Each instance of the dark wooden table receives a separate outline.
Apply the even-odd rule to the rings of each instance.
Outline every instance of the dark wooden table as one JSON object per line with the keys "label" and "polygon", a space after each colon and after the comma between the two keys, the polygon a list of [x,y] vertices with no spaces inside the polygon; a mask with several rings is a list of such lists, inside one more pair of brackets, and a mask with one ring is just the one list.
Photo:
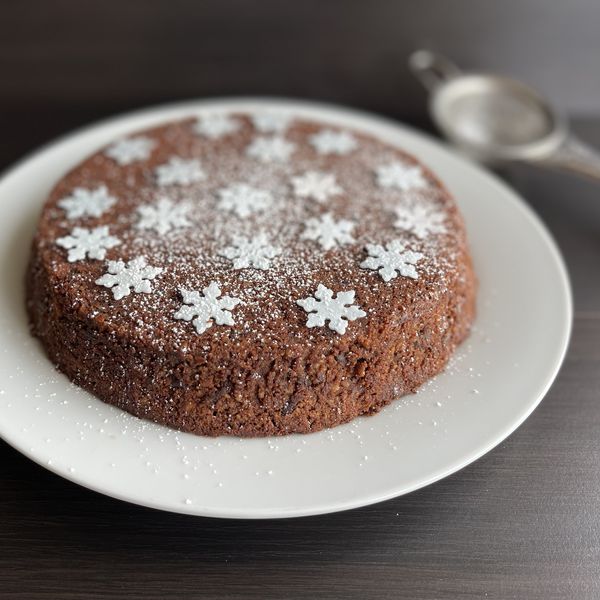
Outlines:
{"label": "dark wooden table", "polygon": [[[313,518],[259,522],[211,520],[157,512],[103,497],[54,476],[0,442],[0,599],[148,598],[233,598],[432,599],[481,598],[541,600],[600,599],[600,186],[566,176],[514,167],[503,174],[544,219],[562,249],[572,277],[576,313],[571,347],[559,376],[542,404],[519,430],[485,457],[449,478],[404,497],[359,510]],[[0,7],[0,169],[54,136],[117,111],[168,99],[232,93],[275,93],[340,101],[425,126],[423,96],[404,67],[407,51],[429,40],[464,62],[514,73],[545,89],[572,111],[598,109],[597,33],[600,5],[594,1],[506,0],[502,2],[411,0],[264,2],[169,0],[79,2],[74,0],[4,1]],[[600,148],[600,112],[597,118],[576,119],[577,132]]]}

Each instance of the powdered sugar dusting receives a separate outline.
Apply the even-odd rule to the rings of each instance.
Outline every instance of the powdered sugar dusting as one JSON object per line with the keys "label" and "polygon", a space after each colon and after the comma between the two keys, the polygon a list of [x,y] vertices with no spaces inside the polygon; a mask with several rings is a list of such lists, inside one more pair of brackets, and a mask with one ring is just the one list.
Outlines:
{"label": "powdered sugar dusting", "polygon": [[[82,271],[63,272],[76,288],[89,291],[95,307],[89,318],[102,318],[104,323],[130,323],[136,334],[160,349],[167,344],[184,353],[203,340],[217,343],[222,336],[272,336],[274,325],[309,340],[329,328],[306,328],[306,315],[296,301],[313,295],[320,284],[335,292],[353,290],[357,305],[370,310],[345,335],[369,325],[388,294],[402,294],[408,307],[426,295],[431,298],[445,293],[449,277],[456,277],[456,258],[465,249],[460,226],[445,195],[433,183],[417,193],[378,186],[372,176],[378,165],[411,160],[386,144],[357,132],[294,119],[285,130],[274,135],[294,149],[286,161],[262,161],[247,155],[248,148],[259,137],[254,120],[245,114],[229,115],[240,126],[217,143],[194,132],[195,119],[144,134],[158,142],[148,161],[134,164],[127,178],[117,164],[104,157],[93,158],[91,164],[102,164],[102,181],[89,178],[87,166],[65,179],[56,203],[77,187],[104,187],[116,202],[110,211],[101,211],[95,221],[90,215],[68,220],[64,211],[51,210],[45,214],[58,238],[69,233],[73,227],[106,225],[121,242],[110,254],[124,263],[144,256],[149,266],[160,269],[160,276],[139,283],[152,293],[128,293],[115,302],[111,294],[103,294],[94,282],[110,274],[103,263],[90,264],[93,274]],[[202,291],[215,281],[222,295],[240,300],[233,310],[235,325],[210,328],[210,334],[199,335],[185,320],[173,318],[182,307],[181,289]],[[410,274],[385,280],[360,265],[369,258],[365,250],[368,243],[388,248],[387,244],[398,239],[408,250],[422,256],[412,264],[417,269],[419,289]],[[397,206],[413,203],[445,216],[445,232],[420,238],[412,232],[394,227]],[[343,134],[353,140],[351,153],[318,154],[313,145],[314,136],[325,131]],[[313,181],[298,194],[293,180],[309,172],[328,176],[326,184]],[[165,210],[147,218],[155,224],[142,229],[143,208],[158,207],[162,198]],[[189,175],[181,177],[157,172],[161,166],[173,165]],[[67,259],[64,252],[58,249],[53,258],[58,269]],[[184,205],[185,211],[173,218],[172,209]],[[243,247],[257,241],[255,249]],[[410,262],[406,261],[405,272],[410,272]]]}

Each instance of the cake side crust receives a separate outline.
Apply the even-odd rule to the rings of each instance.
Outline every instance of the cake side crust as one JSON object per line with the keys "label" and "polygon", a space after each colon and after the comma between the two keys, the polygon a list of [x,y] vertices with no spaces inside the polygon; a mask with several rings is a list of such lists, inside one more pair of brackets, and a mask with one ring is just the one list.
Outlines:
{"label": "cake side crust", "polygon": [[249,437],[314,432],[348,422],[359,416],[375,414],[392,401],[415,391],[425,382],[443,370],[459,344],[468,336],[475,313],[476,280],[467,256],[462,281],[434,306],[428,306],[422,314],[407,318],[400,302],[391,308],[403,317],[376,324],[360,336],[338,339],[333,332],[325,343],[308,346],[301,340],[287,346],[283,352],[280,344],[269,347],[250,337],[233,348],[215,347],[205,354],[197,356],[175,352],[160,355],[153,346],[138,345],[112,328],[102,327],[86,318],[85,307],[67,307],[62,304],[56,289],[36,257],[34,251],[27,277],[27,306],[33,333],[41,340],[51,361],[73,381],[102,400],[134,415],[184,431],[207,436],[230,435]]}

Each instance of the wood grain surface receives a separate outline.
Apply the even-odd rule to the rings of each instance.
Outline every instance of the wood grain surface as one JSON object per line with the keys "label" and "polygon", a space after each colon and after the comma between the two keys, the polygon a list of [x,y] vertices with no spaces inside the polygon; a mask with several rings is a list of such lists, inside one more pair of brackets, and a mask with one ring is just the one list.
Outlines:
{"label": "wood grain surface", "polygon": [[[163,513],[106,498],[54,476],[0,442],[0,599],[5,600],[104,598],[330,599],[598,599],[600,590],[600,187],[565,175],[514,167],[502,173],[544,219],[565,255],[574,288],[576,317],[570,349],[558,378],[540,407],[510,438],[480,460],[445,480],[406,496],[363,509],[321,517],[263,522],[213,520]],[[275,93],[340,101],[425,127],[423,95],[404,70],[405,53],[420,39],[431,39],[472,64],[503,68],[547,86],[571,109],[598,109],[598,114],[574,119],[577,132],[600,148],[600,79],[582,74],[600,43],[589,36],[600,20],[600,4],[581,0],[565,3],[530,0],[519,2],[300,2],[133,2],[3,2],[0,6],[0,169],[55,136],[96,119],[131,107],[175,98],[232,93]],[[518,54],[526,45],[526,31],[530,31],[528,55],[519,63]],[[514,28],[510,42],[501,36]]]}

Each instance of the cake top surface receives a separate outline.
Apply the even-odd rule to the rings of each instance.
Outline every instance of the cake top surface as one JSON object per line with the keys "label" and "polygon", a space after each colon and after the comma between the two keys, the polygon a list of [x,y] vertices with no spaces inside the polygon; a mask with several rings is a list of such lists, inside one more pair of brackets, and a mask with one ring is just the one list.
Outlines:
{"label": "cake top surface", "polygon": [[267,111],[250,114],[217,112],[170,123],[119,139],[81,163],[57,184],[44,208],[36,239],[43,260],[72,306],[102,327],[119,327],[154,343],[189,351],[215,341],[251,336],[285,341],[322,336],[355,337],[373,324],[371,317],[403,319],[402,314],[386,315],[391,298],[401,298],[408,315],[446,292],[452,279],[462,275],[457,262],[466,252],[463,224],[454,203],[437,178],[409,155],[369,135],[319,122],[297,119],[287,111]]}

